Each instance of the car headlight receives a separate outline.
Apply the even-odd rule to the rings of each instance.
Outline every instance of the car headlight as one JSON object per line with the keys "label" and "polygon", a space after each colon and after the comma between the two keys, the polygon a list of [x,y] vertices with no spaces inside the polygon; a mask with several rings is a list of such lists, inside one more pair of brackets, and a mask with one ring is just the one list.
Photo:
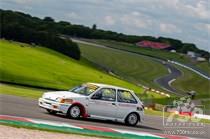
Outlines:
{"label": "car headlight", "polygon": [[59,103],[72,104],[73,103],[73,99],[68,99],[62,98],[58,98],[55,100],[59,102]]}
{"label": "car headlight", "polygon": [[56,101],[59,102],[63,99],[62,98],[58,98],[60,97],[56,98]]}

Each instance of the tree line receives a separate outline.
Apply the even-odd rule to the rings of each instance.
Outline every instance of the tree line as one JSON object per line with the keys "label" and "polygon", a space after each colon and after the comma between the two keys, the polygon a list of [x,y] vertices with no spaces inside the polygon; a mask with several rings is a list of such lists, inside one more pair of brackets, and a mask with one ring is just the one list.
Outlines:
{"label": "tree line", "polygon": [[[1,19],[0,24],[1,22],[1,38],[23,42],[28,43],[39,45],[54,50],[71,57],[78,60],[80,59],[80,50],[76,43],[72,42],[71,40],[67,40],[60,38],[60,36],[52,30],[54,22],[48,21],[48,18],[44,19],[43,20],[35,17],[32,17],[29,15],[18,12],[6,11],[0,10],[0,15]],[[51,27],[52,24],[52,29]]]}
{"label": "tree line", "polygon": [[[43,20],[37,17],[32,17],[31,15],[7,10],[0,10],[1,14],[2,26],[2,36],[9,39],[17,39],[20,41],[26,41],[40,44],[52,49],[56,50],[75,58],[75,59],[79,59],[80,53],[79,49],[76,44],[70,41],[66,41],[59,38],[58,34],[62,34],[67,35],[73,37],[78,37],[92,39],[105,39],[125,42],[132,43],[136,43],[140,41],[146,40],[155,42],[159,42],[169,44],[172,48],[178,52],[183,53],[187,53],[187,51],[192,51],[201,54],[204,58],[209,58],[209,53],[203,50],[198,49],[195,44],[191,43],[185,43],[180,40],[171,38],[164,37],[142,36],[132,35],[128,35],[121,33],[99,29],[98,30],[95,24],[91,27],[80,25],[71,24],[70,22],[60,21],[56,22],[53,18],[49,17],[45,17]],[[64,43],[66,45],[60,45]]]}

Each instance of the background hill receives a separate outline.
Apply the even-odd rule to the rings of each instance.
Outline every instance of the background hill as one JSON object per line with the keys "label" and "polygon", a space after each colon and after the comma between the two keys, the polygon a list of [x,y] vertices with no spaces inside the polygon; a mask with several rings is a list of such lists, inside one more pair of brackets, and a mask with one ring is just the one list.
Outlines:
{"label": "background hill", "polygon": [[[182,53],[186,53],[188,51],[192,51],[201,54],[202,57],[209,58],[209,53],[203,50],[198,49],[195,44],[189,43],[185,43],[180,40],[174,39],[173,38],[159,37],[158,38],[151,36],[142,36],[128,35],[111,31],[107,31],[99,29],[97,29],[97,25],[93,24],[92,28],[86,26],[80,25],[74,25],[69,22],[64,21],[60,21],[56,22],[53,18],[49,17],[45,17],[44,19],[37,18],[30,15],[19,12],[8,11],[4,10],[0,10],[2,18],[2,27],[3,25],[2,33],[2,37],[9,39],[13,39],[24,42],[31,42],[41,44],[49,47],[64,53],[66,51],[58,49],[59,47],[52,46],[48,44],[54,40],[49,38],[53,37],[57,39],[55,34],[63,34],[75,37],[79,37],[93,39],[105,39],[132,43],[134,44],[140,41],[146,40],[155,42],[159,42],[163,43],[168,44],[174,49],[178,52]],[[79,53],[74,44],[70,43],[71,48],[72,46],[72,51],[69,55],[79,60]],[[49,39],[49,42],[47,43],[43,40],[46,40]],[[13,30],[17,30],[17,32],[13,33]],[[47,39],[41,39],[45,37]],[[55,44],[58,41],[54,41]]]}

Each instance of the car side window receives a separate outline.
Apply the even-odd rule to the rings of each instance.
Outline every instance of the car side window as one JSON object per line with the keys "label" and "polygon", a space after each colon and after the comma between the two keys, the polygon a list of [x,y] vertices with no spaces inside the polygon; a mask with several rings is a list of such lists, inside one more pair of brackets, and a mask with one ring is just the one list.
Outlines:
{"label": "car side window", "polygon": [[116,90],[111,88],[103,88],[101,89],[93,95],[91,99],[103,100],[108,101],[115,101],[116,99]]}
{"label": "car side window", "polygon": [[124,90],[118,90],[117,96],[118,102],[129,103],[135,103],[136,105],[137,101],[134,96],[133,96],[131,92]]}

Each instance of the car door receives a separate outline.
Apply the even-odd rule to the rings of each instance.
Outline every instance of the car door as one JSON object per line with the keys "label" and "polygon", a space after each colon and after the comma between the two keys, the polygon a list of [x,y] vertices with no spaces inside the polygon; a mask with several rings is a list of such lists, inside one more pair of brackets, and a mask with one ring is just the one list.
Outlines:
{"label": "car door", "polygon": [[103,118],[108,118],[113,119],[111,118],[116,118],[117,114],[116,97],[116,89],[110,88],[102,88],[93,95],[92,96],[89,101],[88,108],[88,112],[90,115],[97,116]]}
{"label": "car door", "polygon": [[137,108],[137,101],[130,91],[124,90],[119,89],[118,91],[117,89],[117,103],[118,109],[117,114],[117,118],[122,119],[128,114],[132,111],[135,111]]}

